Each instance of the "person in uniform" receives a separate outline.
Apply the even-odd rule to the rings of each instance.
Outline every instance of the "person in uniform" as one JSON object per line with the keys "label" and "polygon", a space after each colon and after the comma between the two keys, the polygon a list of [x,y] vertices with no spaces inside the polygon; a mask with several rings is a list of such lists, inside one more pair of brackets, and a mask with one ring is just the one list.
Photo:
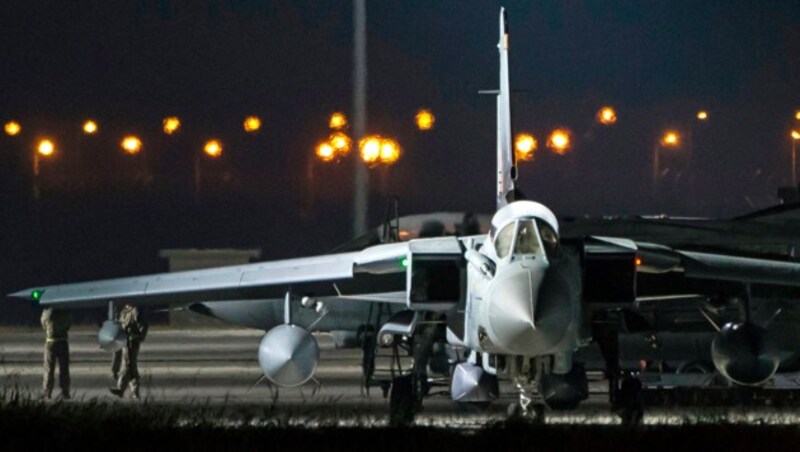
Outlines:
{"label": "person in uniform", "polygon": [[147,331],[147,325],[136,306],[129,305],[125,305],[120,314],[120,323],[127,336],[126,344],[122,351],[122,371],[119,377],[117,388],[110,388],[110,392],[119,397],[123,397],[126,389],[130,387],[132,398],[139,399],[139,385],[140,381],[137,362],[141,342],[145,339]]}
{"label": "person in uniform", "polygon": [[[122,360],[123,347],[113,352],[112,357],[111,369],[112,377],[113,381],[117,382],[119,379],[119,372],[121,368]],[[115,306],[113,310],[113,320],[119,322],[120,318],[120,314],[118,308]]]}
{"label": "person in uniform", "polygon": [[112,353],[112,361],[111,366],[112,378],[115,382],[119,380],[119,372],[121,368],[122,360],[123,350],[122,348]]}
{"label": "person in uniform", "polygon": [[43,398],[50,399],[52,395],[55,365],[57,360],[59,367],[59,383],[61,390],[61,398],[70,399],[69,353],[68,334],[71,324],[70,316],[68,311],[50,308],[46,308],[42,311],[41,323],[46,335],[46,340],[44,348],[44,367],[43,390]]}

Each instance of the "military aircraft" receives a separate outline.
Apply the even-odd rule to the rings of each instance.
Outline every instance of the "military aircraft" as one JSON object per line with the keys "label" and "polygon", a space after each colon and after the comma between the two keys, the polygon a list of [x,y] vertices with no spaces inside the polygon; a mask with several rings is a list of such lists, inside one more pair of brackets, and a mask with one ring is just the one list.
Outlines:
{"label": "military aircraft", "polygon": [[[626,375],[628,359],[671,361],[705,354],[718,375],[738,385],[761,385],[780,372],[800,369],[796,302],[800,280],[800,263],[725,253],[681,249],[623,237],[587,236],[561,238],[558,219],[546,205],[523,199],[515,186],[517,168],[511,144],[510,90],[506,14],[501,8],[499,42],[500,78],[497,92],[497,205],[488,234],[419,238],[319,256],[192,271],[29,288],[10,296],[38,301],[39,305],[66,308],[110,306],[116,303],[152,304],[183,303],[191,310],[266,331],[258,349],[259,364],[267,380],[281,387],[297,387],[312,380],[320,356],[313,331],[359,332],[365,353],[365,377],[377,376],[379,359],[390,363],[386,379],[391,385],[390,418],[396,423],[408,423],[421,406],[437,364],[437,343],[462,352],[453,355],[451,369],[446,369],[453,401],[485,406],[498,398],[498,380],[512,383],[519,400],[513,406],[514,413],[542,415],[544,409],[575,409],[587,396],[587,350],[599,350],[613,405],[622,408],[624,420],[642,419],[634,376]],[[111,317],[98,332],[101,346],[114,349],[126,338]],[[698,334],[710,339],[701,354],[681,340]],[[648,346],[638,349],[624,346],[619,338],[626,335]]]}

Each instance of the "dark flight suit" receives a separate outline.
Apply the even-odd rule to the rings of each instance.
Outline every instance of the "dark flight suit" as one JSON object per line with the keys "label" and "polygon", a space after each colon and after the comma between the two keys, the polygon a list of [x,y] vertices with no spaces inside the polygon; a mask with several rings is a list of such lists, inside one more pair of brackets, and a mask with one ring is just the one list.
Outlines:
{"label": "dark flight suit", "polygon": [[41,318],[41,323],[46,335],[46,340],[44,348],[44,364],[43,397],[49,399],[52,395],[55,362],[58,361],[59,367],[59,382],[62,398],[69,399],[70,395],[69,352],[68,333],[71,323],[69,312],[62,310],[55,310],[47,307],[43,312]]}
{"label": "dark flight suit", "polygon": [[[119,377],[119,372],[121,368],[123,348],[115,351],[112,355],[112,362],[111,366],[112,378],[114,381],[118,381]],[[117,309],[114,309],[113,319],[119,322],[120,315]]]}
{"label": "dark flight suit", "polygon": [[130,387],[133,399],[139,399],[139,389],[138,356],[140,344],[145,338],[147,331],[147,326],[143,319],[139,314],[138,308],[127,304],[120,314],[120,323],[127,335],[127,341],[125,346],[122,351],[122,359],[123,365],[117,389],[110,391],[121,398],[124,394],[126,388]]}
{"label": "dark flight suit", "polygon": [[112,353],[112,363],[111,367],[112,375],[112,379],[116,381],[119,379],[119,372],[121,368],[122,360],[122,356],[124,347]]}

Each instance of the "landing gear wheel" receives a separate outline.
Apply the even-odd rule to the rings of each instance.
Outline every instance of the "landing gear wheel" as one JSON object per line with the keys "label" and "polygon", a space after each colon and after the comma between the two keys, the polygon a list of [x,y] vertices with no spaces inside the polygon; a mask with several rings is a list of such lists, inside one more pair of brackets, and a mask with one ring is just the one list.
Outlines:
{"label": "landing gear wheel", "polygon": [[444,319],[442,314],[427,313],[422,318],[422,325],[414,333],[411,339],[410,344],[413,357],[413,364],[410,374],[393,378],[390,399],[390,426],[406,426],[412,424],[416,413],[422,410],[422,400],[429,390],[428,379],[426,371],[431,355],[434,342],[445,338]]}
{"label": "landing gear wheel", "polygon": [[508,405],[507,412],[507,417],[512,420],[517,419],[521,419],[523,416],[523,410],[518,402],[513,402]]}
{"label": "landing gear wheel", "polygon": [[623,378],[620,389],[617,394],[615,411],[621,419],[623,425],[632,426],[640,425],[643,423],[644,409],[644,404],[642,396],[642,384],[637,378],[630,376]]}
{"label": "landing gear wheel", "polygon": [[642,425],[644,412],[643,408],[629,408],[625,407],[627,408],[622,409],[619,415],[622,421],[622,424],[628,426],[635,426]]}
{"label": "landing gear wheel", "polygon": [[509,420],[524,421],[539,424],[544,424],[546,421],[546,407],[542,404],[530,404],[527,410],[523,409],[519,402],[512,402],[507,409],[507,415]]}
{"label": "landing gear wheel", "polygon": [[386,381],[381,381],[380,386],[382,393],[383,398],[385,399],[388,397],[391,386],[392,386],[390,382]]}
{"label": "landing gear wheel", "polygon": [[455,402],[457,408],[460,412],[469,413],[474,413],[483,412],[487,411],[491,404],[491,402]]}
{"label": "landing gear wheel", "polygon": [[389,421],[390,426],[407,426],[413,423],[416,405],[416,398],[414,394],[414,378],[413,374],[394,378],[392,383],[390,396],[389,407],[390,412]]}
{"label": "landing gear wheel", "polygon": [[534,404],[529,411],[530,420],[537,424],[544,424],[546,421],[545,409],[546,409],[545,405],[541,404]]}

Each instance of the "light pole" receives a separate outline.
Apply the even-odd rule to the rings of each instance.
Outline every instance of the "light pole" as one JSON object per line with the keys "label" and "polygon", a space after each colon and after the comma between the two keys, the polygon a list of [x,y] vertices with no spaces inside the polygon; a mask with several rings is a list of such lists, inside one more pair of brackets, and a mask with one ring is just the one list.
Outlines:
{"label": "light pole", "polygon": [[302,216],[308,216],[313,206],[315,194],[314,183],[315,161],[318,160],[323,163],[338,162],[348,157],[352,148],[352,139],[345,131],[348,125],[346,116],[340,112],[335,112],[330,116],[329,123],[329,128],[333,130],[326,140],[318,142],[313,153],[308,155],[306,172],[307,190],[307,198],[302,210]]}
{"label": "light pole", "polygon": [[40,195],[39,179],[40,171],[40,160],[42,157],[47,158],[51,157],[55,152],[55,145],[51,139],[41,139],[38,143],[33,155],[33,162],[32,166],[33,174],[33,188],[32,186],[34,201],[38,202]]}
{"label": "light pole", "polygon": [[[353,70],[353,141],[358,142],[365,136],[367,128],[367,47],[366,18],[366,0],[353,0],[354,27]],[[355,237],[363,234],[367,229],[369,178],[367,167],[361,159],[354,158],[355,171],[354,184],[354,217],[353,230]]]}
{"label": "light pole", "polygon": [[653,153],[653,173],[652,182],[653,192],[655,193],[657,189],[660,176],[660,150],[663,148],[677,148],[680,144],[680,135],[674,131],[667,131],[655,145]]}
{"label": "light pole", "polygon": [[[202,183],[202,153],[195,153],[194,169],[195,201],[199,206],[200,200],[200,195]],[[208,157],[214,159],[221,157],[223,151],[223,147],[220,141],[216,139],[210,139],[204,144],[203,153]]]}
{"label": "light pole", "polygon": [[381,164],[381,192],[384,198],[389,198],[389,167],[395,164],[401,156],[402,149],[396,140],[389,138],[384,138],[381,143],[380,148],[380,156],[379,160]]}
{"label": "light pole", "polygon": [[358,142],[360,160],[364,163],[366,167],[373,168],[380,166],[381,170],[380,190],[382,195],[386,196],[388,189],[388,167],[395,164],[402,155],[402,148],[395,139],[383,137],[379,135],[369,135]]}
{"label": "light pole", "polygon": [[796,153],[797,147],[797,143],[800,139],[800,132],[796,130],[791,131],[792,144],[791,155],[792,183],[795,190],[797,190],[798,184],[797,178]]}
{"label": "light pole", "polygon": [[315,148],[314,152],[307,155],[306,178],[306,197],[301,209],[301,216],[305,218],[310,217],[315,201],[315,169],[316,161],[318,160],[324,163],[335,161],[336,157],[336,151],[332,144],[327,140],[318,143]]}

